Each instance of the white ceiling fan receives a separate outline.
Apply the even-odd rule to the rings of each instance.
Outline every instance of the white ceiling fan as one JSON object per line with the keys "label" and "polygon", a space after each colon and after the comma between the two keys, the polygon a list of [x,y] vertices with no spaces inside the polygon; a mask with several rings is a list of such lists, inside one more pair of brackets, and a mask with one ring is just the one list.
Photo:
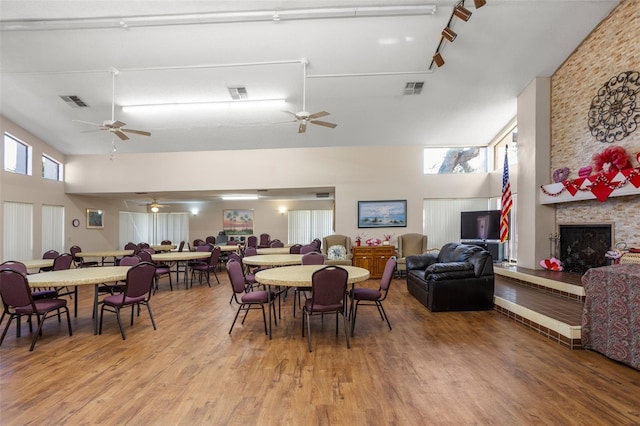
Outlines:
{"label": "white ceiling fan", "polygon": [[316,119],[330,115],[330,113],[325,111],[310,113],[306,111],[306,73],[307,59],[302,59],[303,71],[303,93],[302,112],[295,113],[288,111],[282,111],[292,115],[296,118],[292,121],[299,123],[298,133],[304,133],[308,123],[331,128],[335,128],[338,124],[318,120]]}
{"label": "white ceiling fan", "polygon": [[139,205],[142,206],[147,206],[147,207],[150,211],[155,213],[159,211],[160,208],[165,207],[166,207],[166,205],[160,204],[157,201],[157,199],[153,198],[151,203],[141,204]]}
{"label": "white ceiling fan", "polygon": [[112,71],[112,97],[111,116],[111,120],[105,120],[102,124],[79,120],[72,120],[78,122],[92,125],[98,127],[98,129],[86,131],[84,132],[90,132],[104,130],[109,132],[117,136],[122,140],[125,141],[130,139],[126,133],[135,134],[145,136],[150,136],[151,132],[126,128],[122,128],[127,124],[115,119],[115,78],[120,72],[114,68]]}

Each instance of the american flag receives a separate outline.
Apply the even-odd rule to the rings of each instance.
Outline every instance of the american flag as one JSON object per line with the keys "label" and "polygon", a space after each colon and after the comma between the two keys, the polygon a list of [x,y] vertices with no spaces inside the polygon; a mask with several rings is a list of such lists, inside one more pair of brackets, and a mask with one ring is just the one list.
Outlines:
{"label": "american flag", "polygon": [[505,154],[502,184],[501,210],[500,221],[500,242],[505,242],[509,237],[509,213],[512,207],[512,196],[509,179],[507,148],[505,148]]}

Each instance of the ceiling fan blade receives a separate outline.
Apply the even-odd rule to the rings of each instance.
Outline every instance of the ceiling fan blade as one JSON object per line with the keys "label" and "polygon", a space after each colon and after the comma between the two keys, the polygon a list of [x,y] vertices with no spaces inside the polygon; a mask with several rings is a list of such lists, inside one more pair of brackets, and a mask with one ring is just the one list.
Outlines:
{"label": "ceiling fan blade", "polygon": [[331,114],[325,111],[320,111],[322,112],[319,112],[309,115],[309,119],[313,119],[320,118]]}
{"label": "ceiling fan blade", "polygon": [[127,135],[118,129],[111,129],[112,132],[122,140],[125,141],[130,139]]}
{"label": "ceiling fan blade", "polygon": [[119,129],[123,132],[125,132],[132,133],[145,136],[150,136],[151,134],[150,132],[146,131],[137,130],[131,129],[126,129],[123,128]]}
{"label": "ceiling fan blade", "polygon": [[324,121],[312,120],[311,123],[314,124],[326,127],[333,128],[337,127],[337,124],[326,122]]}
{"label": "ceiling fan blade", "polygon": [[301,122],[299,126],[298,133],[304,133],[306,130],[306,122],[304,121],[302,122]]}
{"label": "ceiling fan blade", "polygon": [[94,126],[103,127],[103,125],[99,123],[89,122],[90,121],[76,120],[74,118],[73,122],[75,122],[92,125]]}
{"label": "ceiling fan blade", "polygon": [[107,127],[117,128],[121,128],[121,127],[126,125],[127,124],[118,120],[116,120]]}

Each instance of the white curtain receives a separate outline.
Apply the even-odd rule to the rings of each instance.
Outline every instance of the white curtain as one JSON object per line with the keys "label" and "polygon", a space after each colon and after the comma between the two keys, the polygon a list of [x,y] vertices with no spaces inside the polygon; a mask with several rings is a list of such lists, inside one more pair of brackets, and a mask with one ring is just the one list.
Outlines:
{"label": "white curtain", "polygon": [[33,205],[24,203],[4,202],[4,216],[3,255],[5,260],[28,260],[33,258]]}
{"label": "white curtain", "polygon": [[485,210],[489,209],[489,203],[488,199],[477,199],[425,199],[423,207],[423,232],[428,238],[428,248],[439,248],[449,242],[460,242],[460,212],[467,211]]}
{"label": "white curtain", "polygon": [[152,213],[120,212],[119,218],[120,226],[119,239],[121,248],[129,241],[136,243],[145,242],[153,245],[159,244],[164,240],[171,240],[175,245],[183,240],[187,241],[189,234],[189,213]]}
{"label": "white curtain", "polygon": [[50,250],[55,250],[61,253],[65,253],[65,245],[64,234],[65,230],[64,223],[65,211],[63,206],[42,205],[42,248],[43,252]]}
{"label": "white curtain", "polygon": [[332,233],[333,225],[333,210],[296,210],[288,212],[288,244],[307,244],[316,238],[320,239]]}

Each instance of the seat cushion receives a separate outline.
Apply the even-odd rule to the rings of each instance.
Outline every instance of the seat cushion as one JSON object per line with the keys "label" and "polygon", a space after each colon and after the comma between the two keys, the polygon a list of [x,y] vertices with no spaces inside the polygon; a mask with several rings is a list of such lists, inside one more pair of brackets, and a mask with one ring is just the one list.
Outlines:
{"label": "seat cushion", "polygon": [[268,302],[268,296],[269,296],[267,291],[252,291],[245,294],[241,298],[242,303],[264,303]]}
{"label": "seat cushion", "polygon": [[352,291],[352,295],[355,300],[368,300],[372,301],[374,300],[378,300],[381,296],[379,289],[371,288],[360,287],[356,288]]}

